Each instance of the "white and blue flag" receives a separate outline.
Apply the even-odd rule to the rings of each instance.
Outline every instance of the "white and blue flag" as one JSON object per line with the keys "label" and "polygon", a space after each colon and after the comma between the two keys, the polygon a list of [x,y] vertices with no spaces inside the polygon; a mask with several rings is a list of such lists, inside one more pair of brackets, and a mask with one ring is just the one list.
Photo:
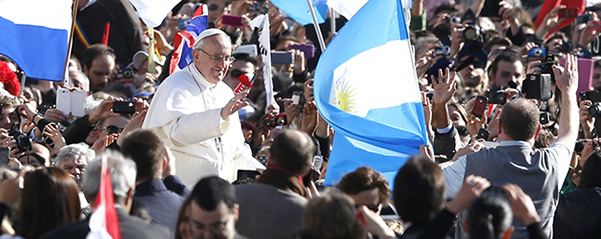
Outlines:
{"label": "white and blue flag", "polygon": [[[304,25],[313,24],[312,17],[306,0],[271,0],[270,2],[285,13],[291,18],[298,23]],[[312,0],[312,4],[315,12],[318,23],[320,24],[324,23],[327,17],[328,7],[325,1],[321,0]]]}
{"label": "white and blue flag", "polygon": [[62,81],[64,73],[69,41],[69,36],[72,20],[72,0],[2,0],[0,4],[0,53],[7,56],[17,63],[28,77],[45,80]]}
{"label": "white and blue flag", "polygon": [[399,169],[411,155],[418,154],[420,145],[428,144],[427,132],[418,84],[401,0],[379,0],[367,2],[346,24],[328,46],[320,58],[315,75],[315,99],[320,112],[324,118],[336,131],[326,177],[326,185],[333,185],[345,174],[361,166],[369,166],[384,174],[391,182]]}

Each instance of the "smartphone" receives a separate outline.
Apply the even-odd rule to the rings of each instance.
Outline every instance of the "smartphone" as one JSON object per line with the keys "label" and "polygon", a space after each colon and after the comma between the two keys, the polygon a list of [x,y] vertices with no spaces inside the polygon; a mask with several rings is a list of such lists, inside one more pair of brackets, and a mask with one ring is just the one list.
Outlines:
{"label": "smartphone", "polygon": [[261,175],[258,171],[254,170],[238,170],[237,173],[237,179],[246,178],[251,178],[256,179],[258,175],[259,176]]}
{"label": "smartphone", "polygon": [[56,109],[61,111],[62,113],[66,115],[70,114],[71,110],[70,105],[71,107],[70,100],[70,91],[65,88],[61,88],[57,90],[56,95]]}
{"label": "smartphone", "polygon": [[233,15],[222,15],[221,22],[226,25],[237,26],[243,26],[241,16]]}
{"label": "smartphone", "polygon": [[9,157],[10,152],[8,147],[0,147],[0,167],[8,167],[9,161],[10,160]]}
{"label": "smartphone", "polygon": [[313,58],[315,55],[315,46],[312,44],[297,44],[289,46],[289,49],[297,49],[303,51],[305,57],[308,58]]}
{"label": "smartphone", "polygon": [[134,114],[136,110],[135,108],[135,104],[133,102],[125,101],[118,101],[113,103],[113,107],[112,109],[114,113],[121,113]]}
{"label": "smartphone", "polygon": [[484,139],[485,141],[488,140],[489,136],[490,136],[490,132],[487,130],[483,128],[480,128],[479,130],[476,138],[479,139]]}
{"label": "smartphone", "polygon": [[292,105],[299,105],[300,103],[300,97],[302,93],[301,91],[294,91],[292,97]]}
{"label": "smartphone", "polygon": [[271,63],[274,64],[293,64],[294,62],[294,58],[291,52],[277,51],[275,52],[271,52]]}
{"label": "smartphone", "polygon": [[550,117],[548,112],[540,112],[539,120],[540,124],[545,125],[549,123],[550,123],[550,118],[548,117]]}
{"label": "smartphone", "polygon": [[315,155],[313,159],[313,168],[317,171],[321,171],[321,169],[323,162],[323,156],[321,155]]}
{"label": "smartphone", "polygon": [[552,97],[551,86],[551,75],[546,73],[541,74],[527,74],[526,78],[523,83],[522,90],[525,94],[527,99],[538,99],[544,101],[548,100]]}
{"label": "smartphone", "polygon": [[480,96],[480,95],[475,98],[475,102],[474,106],[472,110],[472,114],[477,117],[479,118],[483,116],[486,109],[488,98],[484,96]]}
{"label": "smartphone", "polygon": [[558,14],[559,18],[573,18],[578,16],[578,9],[576,8],[566,8],[558,11]]}

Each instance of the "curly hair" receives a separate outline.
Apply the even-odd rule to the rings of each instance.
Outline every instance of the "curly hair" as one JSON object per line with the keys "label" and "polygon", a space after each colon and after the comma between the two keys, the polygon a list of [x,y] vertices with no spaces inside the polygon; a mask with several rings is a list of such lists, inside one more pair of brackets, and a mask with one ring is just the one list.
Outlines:
{"label": "curly hair", "polygon": [[364,191],[373,189],[378,187],[379,199],[380,203],[385,204],[390,199],[391,191],[388,185],[388,180],[380,173],[369,167],[360,167],[353,172],[346,174],[340,181],[340,182],[335,186],[343,192],[349,195],[354,195]]}

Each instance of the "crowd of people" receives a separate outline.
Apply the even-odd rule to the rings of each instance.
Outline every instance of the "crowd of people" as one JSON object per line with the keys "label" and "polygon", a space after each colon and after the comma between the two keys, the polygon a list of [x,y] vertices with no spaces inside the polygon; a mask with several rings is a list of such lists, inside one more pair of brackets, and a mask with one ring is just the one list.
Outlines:
{"label": "crowd of people", "polygon": [[[323,185],[335,131],[322,119],[313,97],[313,80],[313,75],[321,52],[313,25],[300,25],[267,0],[182,0],[156,29],[148,30],[128,0],[79,0],[77,7],[78,28],[68,66],[68,77],[63,83],[26,78],[16,62],[0,54],[0,197],[1,238],[86,238],[99,191],[103,161],[107,163],[122,238],[276,238],[458,238],[601,238],[601,148],[598,136],[601,132],[601,55],[599,51],[601,6],[588,4],[585,10],[560,4],[547,11],[538,0],[415,0],[406,14],[414,54],[399,57],[414,57],[416,76],[422,95],[424,117],[431,146],[423,146],[421,154],[409,157],[392,182],[368,165],[342,176],[331,188]],[[208,9],[208,28],[195,38],[190,65],[172,70],[176,34],[184,30],[199,6]],[[270,80],[265,78],[257,31],[249,22],[260,14],[268,16],[271,52],[286,56],[290,61],[273,60]],[[334,13],[320,26],[328,43],[348,20]],[[252,87],[235,92],[244,77],[255,78]],[[101,44],[106,23],[110,23],[108,44]],[[265,86],[273,84],[273,103]],[[316,53],[300,50],[313,44]],[[77,100],[78,92],[85,92],[85,100]],[[225,19],[240,19],[239,25]]]}

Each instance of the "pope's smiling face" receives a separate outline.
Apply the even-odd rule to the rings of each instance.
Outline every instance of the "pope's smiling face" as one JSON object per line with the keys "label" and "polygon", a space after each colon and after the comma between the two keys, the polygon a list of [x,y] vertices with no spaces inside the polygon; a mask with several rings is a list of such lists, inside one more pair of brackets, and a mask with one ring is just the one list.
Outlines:
{"label": "pope's smiling face", "polygon": [[195,65],[201,74],[211,83],[215,84],[222,80],[225,76],[231,63],[228,58],[227,60],[223,59],[231,57],[231,43],[229,39],[221,34],[218,34],[205,38],[193,52]]}

